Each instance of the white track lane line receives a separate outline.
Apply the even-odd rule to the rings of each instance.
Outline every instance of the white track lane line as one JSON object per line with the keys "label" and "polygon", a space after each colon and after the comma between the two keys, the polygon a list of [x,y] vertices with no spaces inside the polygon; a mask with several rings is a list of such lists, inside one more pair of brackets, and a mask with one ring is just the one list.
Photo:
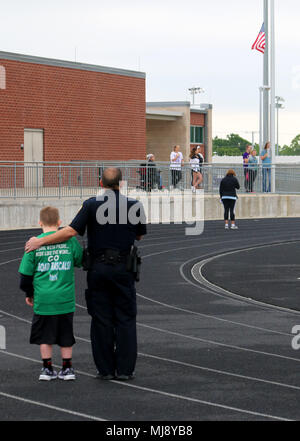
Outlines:
{"label": "white track lane line", "polygon": [[14,262],[22,260],[22,258],[15,258],[17,259],[13,259],[5,262],[0,263],[0,267],[1,266]]}
{"label": "white track lane line", "polygon": [[26,239],[25,240],[23,239],[24,240],[9,242],[0,242],[0,246],[15,244],[18,244],[19,243],[24,245],[24,243]]}
{"label": "white track lane line", "polygon": [[211,345],[223,347],[233,349],[240,351],[248,352],[266,356],[268,356],[288,360],[293,361],[300,362],[300,359],[295,358],[267,352],[246,348],[239,346],[231,345],[206,339],[202,339],[198,337],[191,336],[184,334],[165,330],[151,326],[139,323],[136,324],[141,327],[157,331],[158,332],[164,333],[184,338],[211,344]]}
{"label": "white track lane line", "polygon": [[[169,253],[175,252],[183,250],[187,250],[192,249],[199,248],[203,246],[200,242],[199,244],[192,246],[173,248],[157,252],[155,252],[141,257],[144,258],[148,258]],[[235,240],[226,241],[208,242],[207,245],[216,245],[220,243],[225,244],[229,243],[231,244],[235,242],[240,242],[240,238]],[[294,240],[287,241],[289,240],[283,241],[285,242],[281,241],[274,242],[274,244],[278,244],[291,242],[292,243],[296,242],[300,240],[294,239]],[[213,257],[212,254],[214,253],[210,252],[210,253],[206,255]],[[221,252],[226,252],[226,250],[221,250]],[[171,241],[173,242],[167,242],[172,244],[175,242]],[[260,243],[255,246],[260,246]],[[165,243],[161,244],[165,246]]]}
{"label": "white track lane line", "polygon": [[43,407],[60,412],[69,414],[75,416],[80,417],[91,420],[100,421],[108,421],[97,417],[90,415],[73,411],[44,403],[37,401],[35,401],[18,396],[5,393],[0,391],[0,396],[11,399],[23,402],[27,404],[37,405],[35,406]]}
{"label": "white track lane line", "polygon": [[[138,355],[141,356],[171,363],[205,371],[215,373],[222,375],[231,376],[237,378],[245,379],[250,381],[259,382],[263,383],[282,387],[295,390],[300,390],[300,387],[295,386],[283,383],[262,379],[255,377],[241,375],[226,371],[218,370],[201,366],[175,360],[144,353],[139,352]],[[31,321],[24,319],[1,310],[0,312],[6,315],[31,325]],[[79,341],[85,342],[91,344],[91,340],[87,339],[77,336],[74,337]],[[87,309],[83,306],[77,304],[77,306],[83,309]],[[29,361],[33,359],[28,358]]]}
{"label": "white track lane line", "polygon": [[[291,359],[293,358],[282,356],[280,356],[276,354],[273,354],[263,353],[267,355],[272,355],[277,356],[281,358]],[[236,347],[237,349],[250,351],[253,352],[253,351],[248,349]],[[147,327],[151,329],[155,329],[153,327],[149,327],[146,325],[142,325],[145,327]],[[137,387],[135,386],[126,384],[126,386],[133,387]],[[167,252],[176,251],[174,250],[168,250]],[[157,254],[162,254],[165,252],[161,252],[159,253],[154,253]],[[10,263],[11,261],[3,263],[3,264]],[[218,344],[223,346],[224,345],[220,343],[216,343]],[[292,360],[298,361],[300,361],[296,359],[294,359]],[[21,260],[19,259],[16,259],[13,261],[17,260]],[[158,330],[160,329],[156,328],[156,330]],[[160,331],[164,331],[162,330],[160,330]],[[258,352],[256,351],[254,351],[254,352]],[[149,257],[151,256],[146,256]],[[194,339],[193,336],[192,338]],[[189,246],[188,248],[190,248]],[[187,335],[186,337],[188,337]],[[213,341],[212,343],[214,343]],[[228,346],[227,344],[226,346]],[[192,400],[194,400],[193,398]],[[169,331],[168,332],[169,334]]]}
{"label": "white track lane line", "polygon": [[[138,296],[152,302],[168,308],[177,310],[195,315],[199,315],[207,317],[216,320],[231,323],[243,327],[251,328],[280,335],[292,336],[290,334],[279,331],[272,330],[265,328],[259,327],[252,325],[243,324],[239,322],[236,322],[218,318],[214,316],[206,315],[191,311],[180,308],[169,304],[163,303],[141,295],[142,294],[137,293]],[[201,287],[198,282],[198,284],[192,282],[184,275],[183,271],[183,267],[197,258],[193,258],[181,264],[180,271],[181,275],[187,283],[199,289],[205,289],[205,287]],[[230,298],[226,295],[211,293],[217,296],[219,296],[225,299],[240,303],[244,305],[249,305],[245,298],[241,297],[239,300]],[[147,258],[166,253],[185,249],[198,248],[198,246],[194,246],[192,247],[175,249],[173,250],[166,250],[162,252],[155,253],[143,256],[143,258]],[[274,310],[268,305],[264,306],[262,305],[255,305],[264,310]],[[197,257],[199,258],[212,257],[211,253],[204,255]],[[280,243],[271,244],[265,246],[281,245],[287,242],[278,242]],[[281,312],[295,315],[294,311],[286,311],[278,311]],[[298,241],[290,241],[290,243],[294,243]],[[256,246],[261,248],[261,245]]]}
{"label": "white track lane line", "polygon": [[[154,330],[156,331],[165,333],[179,336],[185,338],[191,339],[208,343],[215,345],[231,348],[238,350],[250,352],[279,358],[291,360],[295,361],[300,362],[300,360],[295,358],[284,356],[277,354],[269,353],[261,351],[258,351],[250,349],[237,346],[229,345],[222,343],[209,340],[201,339],[198,337],[189,336],[184,334],[176,333],[158,328],[149,326],[149,325],[138,324],[139,326]],[[86,308],[81,305],[76,304],[78,305],[77,306],[85,309]],[[168,251],[164,251],[156,254],[166,253]],[[10,261],[8,262],[4,262],[3,264],[9,263]],[[0,312],[4,313],[4,311],[0,311]],[[152,255],[148,255],[147,257],[151,256]]]}
{"label": "white track lane line", "polygon": [[0,253],[1,253],[13,251],[24,250],[24,247],[21,247],[12,249],[1,250]]}
{"label": "white track lane line", "polygon": [[249,325],[242,323],[225,319],[220,318],[212,315],[206,314],[201,313],[186,309],[174,306],[161,302],[152,299],[137,293],[137,296],[144,299],[148,301],[159,305],[170,309],[176,310],[180,312],[188,313],[193,315],[202,317],[218,321],[225,323],[231,324],[235,326],[245,327],[248,328],[261,331],[280,335],[291,337],[294,335],[290,333],[286,333],[265,328],[259,327],[253,325]]}
{"label": "white track lane line", "polygon": [[[229,239],[225,240],[224,237],[220,236],[219,240],[212,242],[209,238],[203,241],[199,241],[198,247],[202,246],[211,245],[216,245],[220,243],[225,244],[229,243],[230,244],[241,241],[241,238],[235,239]],[[139,245],[139,249],[141,249],[158,246],[161,245],[166,245],[173,244],[175,245],[180,243],[195,242],[195,238],[191,239],[189,239],[175,240],[163,242],[160,241],[154,244],[144,245]],[[274,232],[270,233],[263,236],[263,239],[270,237],[274,237]],[[256,237],[257,240],[260,237]],[[199,236],[199,240],[200,238],[202,236]],[[290,238],[290,234],[289,232],[289,236]],[[216,236],[214,236],[215,240]],[[297,239],[294,240],[297,241]]]}
{"label": "white track lane line", "polygon": [[[295,358],[282,355],[246,348],[214,341],[213,340],[203,339],[202,338],[188,335],[172,331],[165,330],[161,328],[158,328],[153,326],[147,325],[137,322],[138,326],[149,329],[159,332],[180,337],[193,340],[211,344],[217,346],[219,346],[237,350],[268,356],[293,361],[300,362],[300,359]],[[76,304],[76,306],[82,309],[87,309],[83,305]]]}
{"label": "white track lane line", "polygon": [[[212,402],[197,399],[177,394],[170,393],[150,388],[135,385],[123,382],[113,380],[109,382],[119,385],[118,386],[128,387],[134,389],[140,390],[158,395],[164,396],[170,398],[174,398],[178,400],[182,400],[198,404],[216,408],[220,408],[231,411],[250,415],[258,417],[280,421],[292,421],[291,419],[287,419],[282,417],[256,412],[234,407]],[[40,364],[40,360],[36,360],[25,357],[15,354],[0,350],[0,354],[1,353],[11,356],[14,356],[18,358],[29,360]],[[77,370],[78,374],[90,377],[95,378],[95,375],[82,371]]]}
{"label": "white track lane line", "polygon": [[[147,358],[155,359],[157,360],[175,364],[212,373],[215,373],[221,375],[228,376],[240,379],[247,380],[255,382],[258,382],[270,385],[277,386],[293,390],[297,390],[300,391],[300,386],[289,385],[289,384],[253,377],[226,371],[209,368],[198,365],[193,364],[179,361],[172,359],[167,358],[153,355],[144,353],[138,352],[138,355]],[[88,339],[86,339],[76,336],[75,338],[80,341],[82,341],[90,344],[92,342]]]}
{"label": "white track lane line", "polygon": [[242,296],[225,289],[207,280],[204,276],[202,271],[205,265],[216,259],[230,255],[240,253],[257,249],[271,247],[280,246],[293,243],[297,243],[299,241],[291,241],[280,243],[268,244],[260,246],[254,247],[222,253],[201,261],[194,265],[192,270],[192,275],[194,279],[201,283],[196,277],[193,273],[193,269],[196,267],[198,272],[200,276],[208,287],[212,289],[216,289],[220,290],[224,293],[224,297],[232,298],[237,299],[243,299],[246,303],[255,305],[256,306],[261,306],[270,310],[275,310],[279,312],[284,312],[289,314],[300,315],[300,311],[295,310],[274,305]]}
{"label": "white track lane line", "polygon": [[[178,225],[166,225],[165,228],[160,228],[156,225],[148,224],[149,233],[153,236],[162,234],[166,234],[166,230],[168,227],[168,236],[164,237],[170,237],[170,233],[178,236],[178,231],[182,231],[184,233],[186,225],[182,224]],[[12,237],[13,238],[24,238],[24,243],[31,235],[38,234],[42,231],[39,229],[28,229],[29,230],[18,230],[15,234],[14,230],[2,231],[0,229],[0,239]],[[223,234],[223,228],[217,228],[212,229],[210,224],[216,221],[205,221],[206,225],[206,232],[210,234],[211,232],[215,238],[215,233]],[[276,222],[276,226],[272,225],[272,233],[278,231],[282,231],[281,223],[284,227],[286,224],[283,219],[276,219],[283,222]],[[257,220],[249,220],[249,222],[257,222]],[[223,226],[223,221],[220,220],[219,223]],[[146,236],[145,237],[146,241],[151,239]],[[245,231],[241,228],[240,233],[242,233]],[[297,226],[295,226],[295,234],[297,231]],[[24,235],[24,231],[27,233]]]}

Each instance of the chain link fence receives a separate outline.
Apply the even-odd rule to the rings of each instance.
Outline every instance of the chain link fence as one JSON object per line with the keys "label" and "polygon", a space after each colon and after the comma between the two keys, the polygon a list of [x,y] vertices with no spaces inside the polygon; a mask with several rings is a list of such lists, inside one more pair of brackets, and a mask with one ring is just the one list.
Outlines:
{"label": "chain link fence", "polygon": [[[179,170],[171,170],[169,163],[156,162],[156,163],[135,161],[125,162],[119,162],[105,161],[107,162],[34,163],[12,162],[0,162],[0,198],[85,198],[95,195],[100,186],[100,180],[104,169],[108,167],[119,167],[122,171],[123,179],[126,183],[128,190],[139,190],[149,192],[175,189],[188,190],[192,189],[192,171],[190,166],[186,165]],[[203,164],[201,171],[202,177],[202,182],[200,186],[208,194],[218,194],[220,182],[230,168],[234,169],[241,186],[240,193],[252,192],[257,193],[269,192],[271,179],[275,176],[275,193],[300,194],[300,166],[284,165],[271,166],[267,169],[260,165],[255,169],[244,169],[243,165],[231,165]]]}

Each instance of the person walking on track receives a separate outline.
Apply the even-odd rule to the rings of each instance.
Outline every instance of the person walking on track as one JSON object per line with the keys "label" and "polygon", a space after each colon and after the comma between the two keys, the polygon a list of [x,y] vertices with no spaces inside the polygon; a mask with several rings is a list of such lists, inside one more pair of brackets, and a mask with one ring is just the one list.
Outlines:
{"label": "person walking on track", "polygon": [[224,206],[224,211],[225,229],[229,229],[229,215],[230,213],[231,227],[234,230],[239,228],[236,226],[235,217],[235,207],[237,199],[237,194],[236,190],[240,190],[240,185],[236,177],[235,171],[231,169],[227,173],[225,178],[221,181],[220,186],[220,197],[222,202]]}

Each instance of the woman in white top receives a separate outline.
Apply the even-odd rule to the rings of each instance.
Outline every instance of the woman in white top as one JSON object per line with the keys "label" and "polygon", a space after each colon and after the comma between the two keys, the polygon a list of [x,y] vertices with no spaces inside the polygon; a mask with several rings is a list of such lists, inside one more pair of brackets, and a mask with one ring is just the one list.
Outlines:
{"label": "woman in white top", "polygon": [[184,164],[183,156],[181,152],[180,151],[180,146],[176,145],[178,146],[175,146],[173,152],[171,152],[170,159],[171,164],[170,165],[171,172],[172,178],[172,186],[175,188],[182,178],[182,174],[181,169]]}
{"label": "woman in white top", "polygon": [[200,166],[200,184],[198,185],[201,185],[203,181],[203,174],[202,167],[204,163],[204,157],[201,152],[201,147],[199,146],[197,146],[197,150],[196,152],[199,158]]}
{"label": "woman in white top", "polygon": [[191,152],[190,157],[190,164],[192,171],[192,182],[193,192],[195,192],[201,183],[202,181],[202,177],[200,171],[200,159],[197,152],[197,147],[194,147]]}

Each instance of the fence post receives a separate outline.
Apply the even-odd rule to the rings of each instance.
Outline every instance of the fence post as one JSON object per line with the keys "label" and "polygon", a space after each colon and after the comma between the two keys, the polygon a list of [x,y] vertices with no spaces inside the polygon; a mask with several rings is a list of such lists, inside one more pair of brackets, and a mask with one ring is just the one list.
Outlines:
{"label": "fence post", "polygon": [[61,199],[61,180],[62,176],[61,171],[61,163],[59,163],[59,171],[58,175],[59,179],[59,199]]}
{"label": "fence post", "polygon": [[80,165],[80,197],[82,200],[83,194],[83,189],[82,180],[83,176],[82,167],[82,162]]}
{"label": "fence post", "polygon": [[39,193],[38,189],[39,183],[38,179],[39,175],[39,164],[37,161],[36,166],[36,199],[40,198],[39,197]]}
{"label": "fence post", "polygon": [[15,200],[17,195],[16,186],[16,166],[17,168],[16,163],[15,161],[14,166],[14,198]]}

